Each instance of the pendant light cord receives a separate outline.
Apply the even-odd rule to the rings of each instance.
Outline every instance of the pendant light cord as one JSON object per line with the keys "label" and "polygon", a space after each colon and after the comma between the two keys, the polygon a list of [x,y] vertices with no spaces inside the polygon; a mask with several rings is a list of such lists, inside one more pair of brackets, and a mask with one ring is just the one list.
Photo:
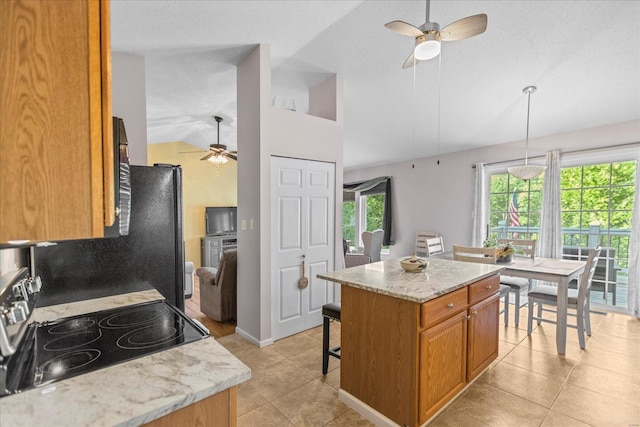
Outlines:
{"label": "pendant light cord", "polygon": [[529,132],[529,128],[530,108],[530,101],[531,91],[528,91],[528,96],[527,117],[526,137],[525,150],[525,166],[529,165],[528,164],[528,148]]}
{"label": "pendant light cord", "polygon": [[[438,81],[437,79],[438,85],[438,112],[437,135],[437,157],[439,157],[440,147],[440,131],[441,125],[440,127],[441,117],[441,67],[442,51],[438,57]],[[439,165],[439,158],[438,163]]]}
{"label": "pendant light cord", "polygon": [[413,65],[413,103],[412,126],[412,157],[415,158],[415,143],[416,111],[416,66],[417,62],[414,54],[413,60],[414,64]]}

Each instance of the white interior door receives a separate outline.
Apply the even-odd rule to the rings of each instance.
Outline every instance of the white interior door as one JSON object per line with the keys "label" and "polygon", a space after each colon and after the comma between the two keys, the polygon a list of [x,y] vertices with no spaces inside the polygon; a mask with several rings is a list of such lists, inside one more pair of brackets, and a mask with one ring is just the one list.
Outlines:
{"label": "white interior door", "polygon": [[[272,338],[276,340],[308,329],[320,325],[322,321],[321,310],[323,305],[334,300],[334,285],[318,278],[317,274],[334,270],[335,165],[330,163],[278,157],[272,157],[271,164],[272,189],[271,193],[272,219],[271,265],[272,301]],[[302,267],[303,255],[308,286],[302,290],[299,286],[299,280],[302,276]]]}

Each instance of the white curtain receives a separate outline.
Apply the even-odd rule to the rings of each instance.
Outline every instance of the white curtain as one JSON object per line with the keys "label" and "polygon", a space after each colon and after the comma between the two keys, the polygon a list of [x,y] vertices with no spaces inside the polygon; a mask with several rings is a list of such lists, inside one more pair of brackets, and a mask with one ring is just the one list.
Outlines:
{"label": "white curtain", "polygon": [[640,318],[640,162],[636,162],[636,182],[634,204],[634,208],[632,220],[632,228],[630,240],[630,246],[628,284],[628,293],[629,297],[628,304],[629,311]]}
{"label": "white curtain", "polygon": [[546,153],[546,168],[544,182],[542,199],[541,228],[539,244],[537,245],[539,249],[539,256],[549,258],[562,258],[562,241],[561,218],[560,181],[560,151],[551,151]]}
{"label": "white curtain", "polygon": [[486,222],[485,207],[485,167],[483,163],[476,163],[475,168],[475,185],[474,216],[472,239],[472,246],[481,247],[486,236],[484,235]]}

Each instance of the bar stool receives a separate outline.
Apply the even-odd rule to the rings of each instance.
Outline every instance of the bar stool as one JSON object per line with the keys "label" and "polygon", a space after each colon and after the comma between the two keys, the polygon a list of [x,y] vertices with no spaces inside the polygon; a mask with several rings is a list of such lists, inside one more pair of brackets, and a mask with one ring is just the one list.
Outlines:
{"label": "bar stool", "polygon": [[322,371],[324,376],[328,373],[329,355],[340,359],[340,346],[336,346],[331,348],[329,346],[329,336],[330,328],[329,330],[330,320],[334,320],[340,322],[341,318],[341,304],[336,302],[323,305],[322,309],[323,323],[323,362]]}

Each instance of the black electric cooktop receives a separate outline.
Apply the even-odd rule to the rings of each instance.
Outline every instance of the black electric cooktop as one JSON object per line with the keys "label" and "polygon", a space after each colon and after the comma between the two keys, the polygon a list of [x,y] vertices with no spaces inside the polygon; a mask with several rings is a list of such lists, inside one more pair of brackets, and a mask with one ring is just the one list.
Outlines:
{"label": "black electric cooktop", "polygon": [[[178,310],[164,301],[158,301],[102,311],[31,325],[30,330],[25,338],[23,354],[20,358],[24,362],[20,374],[19,385],[15,391],[21,391],[78,375],[191,342],[205,337],[209,334],[194,323]],[[14,378],[14,385],[19,379]]]}

